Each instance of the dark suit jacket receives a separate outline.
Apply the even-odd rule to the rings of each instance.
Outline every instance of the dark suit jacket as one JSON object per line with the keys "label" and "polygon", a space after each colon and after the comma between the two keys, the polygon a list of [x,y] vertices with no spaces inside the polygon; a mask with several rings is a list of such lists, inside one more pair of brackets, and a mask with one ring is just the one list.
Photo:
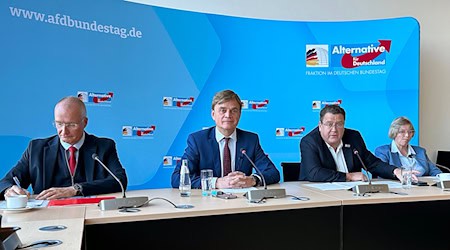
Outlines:
{"label": "dark suit jacket", "polygon": [[[301,167],[300,180],[304,180],[322,182],[346,181],[346,174],[338,171],[334,159],[327,146],[320,134],[318,127],[317,127],[301,139],[300,143],[301,159]],[[376,157],[367,149],[362,137],[358,131],[346,128],[342,139],[343,143],[343,150],[344,156],[347,166],[349,172],[360,172],[363,167],[357,157],[353,152],[354,149],[358,150],[360,156],[368,169],[372,174],[389,179],[393,179],[397,178],[393,174],[395,167],[388,164]]]}
{"label": "dark suit jacket", "polygon": [[[61,162],[65,163],[65,159],[61,160],[61,151],[63,149],[59,141],[59,137],[56,135],[48,138],[32,140],[18,162],[6,175],[0,182],[0,190],[2,198],[5,190],[14,184],[13,176],[17,176],[20,181],[22,187],[27,188],[30,184],[34,193],[37,194],[46,189],[53,187],[63,187],[73,185],[67,165],[61,166]],[[83,188],[83,193],[85,196],[108,193],[121,192],[120,184],[97,162],[92,159],[92,154],[96,153],[101,161],[120,179],[125,189],[127,186],[127,178],[125,170],[119,161],[114,140],[106,138],[100,138],[86,133],[84,144],[80,147],[77,167],[74,179],[74,183],[79,183]]]}
{"label": "dark suit jacket", "polygon": [[[182,159],[188,159],[188,166],[190,171],[191,183],[193,188],[201,188],[200,173],[202,169],[213,169],[214,177],[221,177],[221,163],[219,145],[216,140],[215,135],[215,127],[210,128],[190,134],[187,141],[187,147]],[[236,155],[235,166],[235,171],[240,171],[248,175],[252,175],[252,166],[246,157],[242,154],[240,149],[245,149],[248,156],[255,164],[262,173],[265,179],[267,185],[280,182],[280,176],[279,172],[273,163],[264,152],[259,143],[259,138],[257,134],[237,129]],[[171,186],[178,189],[180,177],[180,170],[181,164],[177,163],[171,178]]]}

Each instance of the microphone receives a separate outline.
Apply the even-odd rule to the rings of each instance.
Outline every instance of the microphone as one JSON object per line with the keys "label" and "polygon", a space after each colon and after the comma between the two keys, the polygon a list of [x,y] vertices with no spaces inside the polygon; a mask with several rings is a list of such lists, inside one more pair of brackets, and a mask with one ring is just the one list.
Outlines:
{"label": "microphone", "polygon": [[[429,163],[433,164],[450,172],[450,168],[447,167],[437,163],[434,163],[429,160],[416,157],[416,155],[415,154],[411,154],[407,156],[411,159],[417,159],[415,160],[421,161],[425,163]],[[450,189],[450,180],[439,180],[436,185],[440,188],[445,189]]]}
{"label": "microphone", "polygon": [[125,190],[122,183],[114,173],[101,161],[96,153],[92,153],[92,159],[100,163],[100,164],[120,185],[122,193],[122,198],[109,199],[105,200],[101,200],[98,204],[101,210],[112,210],[125,208],[138,207],[143,205],[148,201],[148,197],[137,197],[127,198],[125,192]]}
{"label": "microphone", "polygon": [[371,193],[380,193],[378,192],[385,193],[389,193],[389,186],[386,184],[372,184],[371,179],[368,173],[369,173],[368,169],[362,160],[357,149],[353,148],[353,152],[357,157],[362,165],[364,170],[367,172],[368,184],[363,184],[357,185],[352,188],[352,192],[353,191],[358,194]]}
{"label": "microphone", "polygon": [[446,170],[450,172],[450,168],[440,164],[436,163],[434,163],[429,160],[418,158],[417,158],[415,154],[412,154],[408,155],[408,158],[415,159],[426,163],[430,163]]}
{"label": "microphone", "polygon": [[264,189],[250,190],[246,193],[246,196],[249,202],[256,203],[260,203],[263,199],[268,198],[282,198],[286,196],[286,192],[285,189],[267,189],[266,181],[265,180],[264,176],[261,171],[257,168],[255,164],[246,153],[245,149],[241,148],[241,153],[248,159],[252,166],[254,168],[261,178],[263,183]]}

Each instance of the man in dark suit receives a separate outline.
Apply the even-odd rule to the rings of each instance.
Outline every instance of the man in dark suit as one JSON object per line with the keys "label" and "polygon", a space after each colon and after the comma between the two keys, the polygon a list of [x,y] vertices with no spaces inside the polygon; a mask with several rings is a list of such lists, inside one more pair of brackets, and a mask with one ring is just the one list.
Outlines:
{"label": "man in dark suit", "polygon": [[[26,189],[30,184],[37,199],[54,199],[82,195],[87,196],[121,191],[120,185],[100,164],[92,159],[94,152],[118,178],[126,189],[127,183],[127,177],[124,169],[119,161],[114,140],[106,138],[101,138],[88,134],[84,130],[88,122],[86,108],[83,102],[76,97],[65,97],[56,104],[54,111],[54,123],[58,134],[47,138],[32,140],[16,165],[6,175],[0,182],[1,197],[22,194],[30,195]],[[21,187],[17,186],[13,180],[15,175],[20,182]]]}
{"label": "man in dark suit", "polygon": [[361,170],[363,167],[354,152],[357,151],[368,169],[373,174],[383,178],[392,179],[397,178],[401,180],[401,169],[384,162],[377,158],[367,149],[362,137],[358,131],[344,128],[345,120],[345,113],[344,109],[337,105],[327,105],[321,111],[319,125],[313,130],[303,137],[300,143],[301,159],[301,167],[300,180],[323,182],[330,182],[357,181],[366,180]]}
{"label": "man in dark suit", "polygon": [[[242,104],[239,96],[230,90],[225,90],[217,93],[213,98],[211,116],[215,122],[216,126],[190,134],[187,141],[187,147],[182,159],[188,159],[188,165],[193,188],[201,188],[200,173],[202,169],[212,169],[214,178],[212,182],[214,188],[241,188],[250,187],[262,184],[260,175],[254,173],[250,162],[242,153],[243,148],[249,157],[255,164],[262,173],[267,184],[271,184],[279,182],[280,178],[279,172],[273,163],[264,152],[259,142],[259,138],[257,134],[242,130],[237,128],[241,113]],[[180,164],[177,164],[171,178],[171,185],[175,188],[179,187],[180,175]]]}

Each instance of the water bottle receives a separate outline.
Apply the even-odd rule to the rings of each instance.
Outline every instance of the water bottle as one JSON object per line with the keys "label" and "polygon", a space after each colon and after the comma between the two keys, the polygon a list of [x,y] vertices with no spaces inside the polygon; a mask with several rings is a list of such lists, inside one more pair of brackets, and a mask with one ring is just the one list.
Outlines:
{"label": "water bottle", "polygon": [[189,197],[191,194],[191,182],[189,172],[188,163],[187,159],[183,159],[182,162],[181,170],[180,175],[180,181],[179,188],[181,197]]}

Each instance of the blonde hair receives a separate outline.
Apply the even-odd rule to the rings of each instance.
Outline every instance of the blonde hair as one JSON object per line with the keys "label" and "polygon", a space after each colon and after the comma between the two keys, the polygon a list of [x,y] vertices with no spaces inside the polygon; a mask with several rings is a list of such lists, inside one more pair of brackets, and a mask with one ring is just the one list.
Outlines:
{"label": "blonde hair", "polygon": [[408,125],[410,126],[412,130],[415,130],[413,125],[411,121],[406,117],[404,115],[393,120],[390,126],[388,134],[389,138],[393,139],[397,136],[401,126]]}

